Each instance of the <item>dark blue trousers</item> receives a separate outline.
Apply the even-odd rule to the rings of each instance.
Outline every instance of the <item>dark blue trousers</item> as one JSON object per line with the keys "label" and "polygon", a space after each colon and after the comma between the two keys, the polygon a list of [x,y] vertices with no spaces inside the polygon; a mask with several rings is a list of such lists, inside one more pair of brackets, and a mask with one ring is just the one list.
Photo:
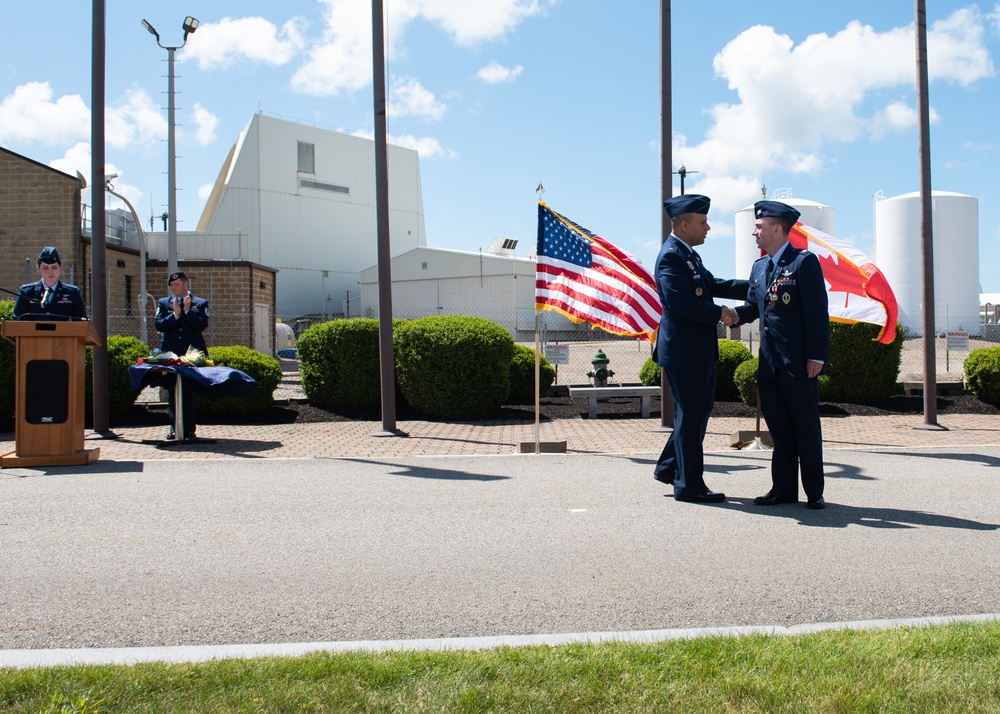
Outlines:
{"label": "dark blue trousers", "polygon": [[774,444],[772,455],[772,489],[776,494],[797,496],[800,468],[803,489],[808,499],[817,499],[823,496],[824,482],[821,426],[818,409],[818,379],[794,379],[779,370],[774,380],[757,380],[762,413]]}
{"label": "dark blue trousers", "polygon": [[716,366],[714,362],[704,367],[688,368],[664,368],[674,399],[674,428],[661,454],[653,473],[674,478],[674,497],[694,494],[703,494],[709,490],[703,479],[704,467],[703,444],[709,419],[713,411],[716,386]]}

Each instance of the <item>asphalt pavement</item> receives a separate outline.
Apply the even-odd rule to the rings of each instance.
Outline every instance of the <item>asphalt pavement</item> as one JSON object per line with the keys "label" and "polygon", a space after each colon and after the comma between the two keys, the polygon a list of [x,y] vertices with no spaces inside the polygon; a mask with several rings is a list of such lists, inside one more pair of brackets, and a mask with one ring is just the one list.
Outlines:
{"label": "asphalt pavement", "polygon": [[[594,452],[598,430],[623,428],[617,421],[572,420],[569,454],[514,454],[522,426],[494,425],[491,438],[467,432],[429,435],[434,425],[404,425],[438,453],[392,455],[412,438],[374,437],[370,423],[357,453],[326,455],[346,425],[323,425],[311,448],[289,459],[278,455],[292,439],[293,427],[255,427],[266,449],[250,449],[251,438],[231,439],[223,427],[202,429],[216,442],[165,450],[143,443],[141,428],[102,443],[102,458],[92,466],[0,470],[1,666],[89,661],[134,661],[173,649],[224,657],[231,647],[293,648],[308,643],[458,642],[460,637],[489,642],[570,633],[634,633],[727,628],[793,628],[828,623],[1000,614],[1000,417],[954,419],[949,432],[925,432],[882,417],[865,417],[852,441],[825,420],[828,508],[814,512],[801,504],[758,507],[751,500],[769,488],[768,452],[735,450],[719,444],[733,425],[716,422],[706,459],[708,485],[730,496],[722,505],[676,503],[650,473],[664,436],[631,419],[629,429],[649,434],[623,449]],[[499,453],[463,453],[469,439],[501,446]]]}

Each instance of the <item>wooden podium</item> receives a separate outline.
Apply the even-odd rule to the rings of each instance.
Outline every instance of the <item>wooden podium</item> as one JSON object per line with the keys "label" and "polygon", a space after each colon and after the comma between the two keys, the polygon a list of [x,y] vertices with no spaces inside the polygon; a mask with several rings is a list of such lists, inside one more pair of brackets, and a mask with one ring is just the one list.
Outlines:
{"label": "wooden podium", "polygon": [[21,467],[83,465],[92,463],[99,458],[100,449],[84,449],[85,366],[86,346],[100,344],[100,339],[91,321],[3,321],[0,325],[0,334],[16,343],[15,451],[0,456],[0,467]]}

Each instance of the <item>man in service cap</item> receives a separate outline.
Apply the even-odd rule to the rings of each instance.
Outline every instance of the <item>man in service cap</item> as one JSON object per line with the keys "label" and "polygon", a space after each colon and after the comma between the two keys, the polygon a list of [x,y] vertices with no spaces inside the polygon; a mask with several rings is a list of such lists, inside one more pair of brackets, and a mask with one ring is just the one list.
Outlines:
{"label": "man in service cap", "polygon": [[818,409],[818,378],[827,359],[829,336],[828,298],[820,264],[817,256],[788,242],[789,232],[801,215],[796,209],[782,202],[764,200],[754,204],[755,225],[753,235],[759,248],[765,253],[752,267],[746,303],[736,309],[739,324],[761,319],[760,351],[756,376],[761,409],[774,444],[771,467],[772,487],[767,493],[754,499],[755,504],[765,506],[798,502],[799,470],[808,508],[819,509],[825,507],[821,424]]}
{"label": "man in service cap", "polygon": [[663,205],[671,220],[672,232],[662,246],[656,261],[656,280],[662,311],[656,344],[656,361],[664,370],[674,398],[675,425],[654,470],[654,479],[673,485],[675,500],[706,503],[724,501],[725,494],[711,491],[704,482],[703,443],[709,418],[713,410],[716,387],[716,364],[718,352],[717,325],[725,317],[728,322],[736,318],[731,308],[715,304],[714,298],[745,299],[749,281],[716,279],[704,266],[694,247],[704,243],[710,228],[707,219],[711,199],[699,194],[685,194],[666,200]]}
{"label": "man in service cap", "polygon": [[38,256],[37,265],[41,277],[39,281],[21,286],[13,312],[14,319],[33,319],[37,320],[56,319],[87,319],[86,308],[78,287],[60,281],[61,259],[56,247],[44,247]]}
{"label": "man in service cap", "polygon": [[[210,315],[207,300],[192,295],[190,291],[190,280],[184,271],[176,271],[168,276],[169,297],[159,299],[154,322],[156,329],[162,333],[161,350],[172,352],[182,357],[191,346],[207,354],[207,346],[202,332],[206,329]],[[182,387],[184,439],[194,438],[196,429],[195,395],[193,384],[187,379]],[[168,389],[168,412],[170,426],[166,439],[171,440],[176,438],[174,427],[176,412],[173,389]]]}

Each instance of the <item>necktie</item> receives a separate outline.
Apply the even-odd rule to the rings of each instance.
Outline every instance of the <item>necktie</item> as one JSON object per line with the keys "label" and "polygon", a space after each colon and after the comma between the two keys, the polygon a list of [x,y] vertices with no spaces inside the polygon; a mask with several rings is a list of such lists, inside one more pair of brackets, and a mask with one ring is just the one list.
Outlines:
{"label": "necktie", "polygon": [[774,267],[773,260],[769,258],[767,262],[766,273],[766,282],[769,286],[771,284]]}

